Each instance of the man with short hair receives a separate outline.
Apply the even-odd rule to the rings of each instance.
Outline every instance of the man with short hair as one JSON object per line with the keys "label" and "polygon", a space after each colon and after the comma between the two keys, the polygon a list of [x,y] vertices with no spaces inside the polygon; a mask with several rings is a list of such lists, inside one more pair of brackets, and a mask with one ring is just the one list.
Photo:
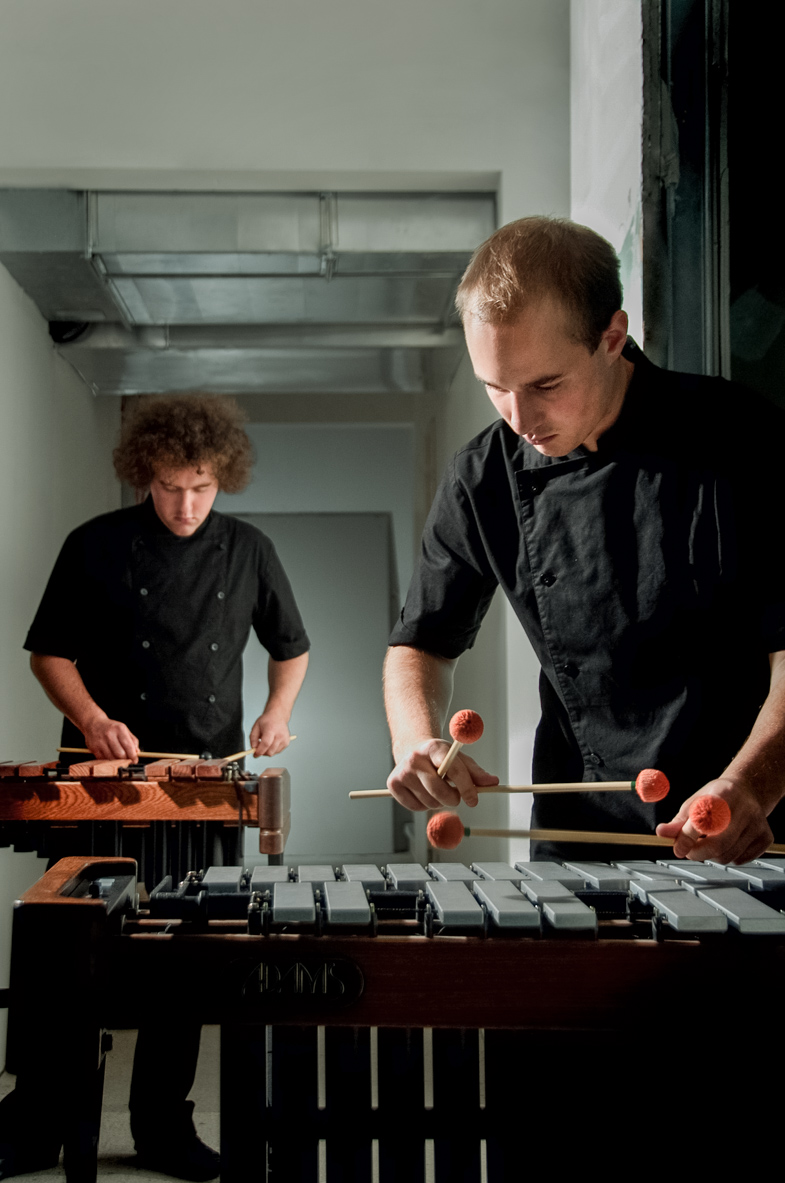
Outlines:
{"label": "man with short hair", "polygon": [[[88,748],[96,757],[135,760],[141,751],[205,752],[220,758],[245,747],[242,730],[242,655],[252,627],[268,654],[269,696],[249,735],[255,756],[275,756],[289,744],[288,722],[306,672],[309,643],[289,582],[270,539],[250,524],[212,509],[217,492],[239,492],[250,479],[253,457],[238,405],[225,397],[186,396],[142,400],[124,424],[114,457],[117,474],[147,498],[137,505],[95,518],[72,532],[65,541],[25,643],[35,675],[64,717],[62,746]],[[144,1024],[138,1036],[130,1101],[132,1131],[141,1166],[189,1179],[211,1179],[220,1172],[219,1156],[197,1137],[187,1096],[194,1082],[200,1035],[199,1023]],[[15,1091],[0,1106],[0,1178],[56,1164],[60,1148],[55,1096],[39,1086],[33,1065],[24,1065]]]}
{"label": "man with short hair", "polygon": [[[783,414],[760,396],[725,381],[659,370],[628,337],[616,256],[609,244],[589,229],[558,219],[526,218],[504,227],[478,249],[459,287],[457,301],[472,362],[501,418],[454,455],[426,522],[420,563],[390,644],[385,671],[386,702],[397,764],[387,783],[399,801],[413,810],[477,802],[476,787],[498,782],[463,752],[450,771],[451,786],[435,776],[447,745],[439,738],[449,704],[454,663],[475,638],[497,586],[506,594],[539,659],[542,716],[534,739],[534,782],[630,780],[644,767],[662,768],[672,783],[669,800],[650,806],[631,794],[591,793],[534,797],[533,827],[657,833],[673,839],[676,856],[742,862],[758,856],[773,839],[769,818],[785,791],[785,593],[766,514],[782,509]],[[733,820],[722,836],[702,840],[687,819],[692,797],[705,791],[726,798]],[[535,842],[532,858],[641,858],[641,848]]]}

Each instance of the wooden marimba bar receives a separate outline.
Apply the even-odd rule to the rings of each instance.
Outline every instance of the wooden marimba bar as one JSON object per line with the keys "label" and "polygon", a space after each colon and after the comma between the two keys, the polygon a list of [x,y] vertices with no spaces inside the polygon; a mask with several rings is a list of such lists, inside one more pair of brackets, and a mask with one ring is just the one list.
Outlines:
{"label": "wooden marimba bar", "polygon": [[119,761],[89,760],[69,765],[55,762],[43,763],[0,764],[0,843],[58,858],[59,851],[78,849],[97,855],[134,857],[139,864],[140,876],[151,888],[168,873],[178,880],[193,866],[208,867],[214,860],[213,845],[222,843],[221,861],[236,861],[239,836],[245,826],[259,827],[259,849],[274,861],[283,855],[291,824],[290,781],[287,769],[270,768],[257,775],[240,770],[235,761],[189,759],[185,760],[159,760],[145,765]]}
{"label": "wooden marimba bar", "polygon": [[785,864],[751,866],[746,876],[685,863],[683,872],[654,863],[634,869],[587,864],[534,864],[513,868],[494,863],[456,874],[453,863],[390,868],[222,868],[163,885],[139,908],[132,862],[69,859],[54,868],[16,905],[11,987],[14,1055],[29,1052],[31,1038],[47,1073],[63,1076],[63,1055],[80,1064],[82,1087],[89,1094],[96,1064],[78,1051],[86,1040],[95,1053],[100,1025],[134,1026],[150,1014],[221,1023],[221,1147],[224,1183],[256,1178],[274,1183],[429,1183],[509,1183],[539,1163],[543,1174],[596,1167],[617,1173],[642,1156],[666,1160],[686,1143],[669,1141],[688,1121],[699,1154],[721,1152],[727,1161],[757,1145],[768,1118],[778,1121],[780,1093],[758,1062],[785,1034],[781,1003],[785,974]]}

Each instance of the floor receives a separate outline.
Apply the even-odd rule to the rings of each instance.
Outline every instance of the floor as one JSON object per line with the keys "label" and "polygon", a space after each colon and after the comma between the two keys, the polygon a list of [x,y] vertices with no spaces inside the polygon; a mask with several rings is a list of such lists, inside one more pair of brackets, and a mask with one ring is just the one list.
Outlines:
{"label": "floor", "polygon": [[[136,1032],[131,1030],[113,1031],[113,1050],[107,1057],[102,1123],[98,1155],[98,1179],[111,1179],[115,1183],[142,1183],[146,1180],[161,1180],[168,1177],[155,1172],[143,1171],[136,1168],[127,1109]],[[217,1150],[219,1143],[219,1031],[217,1027],[203,1027],[196,1081],[190,1095],[196,1104],[194,1117],[199,1137]],[[61,1164],[56,1168],[22,1176],[27,1183],[53,1183],[66,1177]],[[0,1077],[0,1098],[14,1086],[14,1077],[4,1072]]]}

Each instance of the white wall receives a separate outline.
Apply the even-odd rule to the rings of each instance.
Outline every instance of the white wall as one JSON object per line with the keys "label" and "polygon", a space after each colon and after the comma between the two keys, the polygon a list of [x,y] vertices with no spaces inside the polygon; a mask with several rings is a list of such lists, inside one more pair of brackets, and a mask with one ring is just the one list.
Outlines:
{"label": "white wall", "polygon": [[[642,47],[641,7],[638,0],[571,0],[570,110],[571,218],[600,232],[619,253],[626,309],[630,318],[630,333],[642,345],[642,232],[641,199]],[[535,664],[531,650],[511,610],[507,607],[507,675],[510,775],[511,783],[530,782],[534,731],[540,713]],[[510,797],[509,824],[514,828],[529,828],[532,800],[528,793]],[[528,841],[512,840],[508,853],[512,862],[528,857]]]}
{"label": "white wall", "polygon": [[[50,570],[66,533],[83,520],[119,506],[119,486],[111,470],[111,449],[119,418],[119,400],[96,400],[66,365],[55,356],[44,320],[4,269],[0,266],[0,438],[3,442],[3,461],[0,465],[0,555],[0,703],[0,760],[53,759],[56,754],[61,718],[30,674],[28,654],[21,648]],[[11,900],[39,876],[46,864],[34,854],[21,854],[6,848],[0,850],[0,986],[7,986]],[[0,1012],[0,1064],[4,1058],[5,1012]]]}
{"label": "white wall", "polygon": [[[569,0],[344,0],[165,0],[0,0],[0,107],[14,116],[0,121],[0,185],[175,188],[498,187],[502,221],[537,211],[562,215],[569,210]],[[2,276],[6,312],[0,322],[3,437],[12,462],[2,467],[6,507],[11,487],[23,512],[5,525],[12,545],[3,551],[3,590],[11,607],[1,610],[5,661],[0,677],[13,705],[3,722],[6,754],[37,755],[56,738],[55,714],[42,704],[17,648],[46,573],[66,528],[112,503],[107,424],[117,415],[118,402],[94,402],[53,360],[44,329],[33,310]],[[473,436],[487,417],[482,394],[462,371],[443,407],[426,395],[417,409],[415,520],[421,519],[423,489],[434,484],[438,455]],[[506,757],[504,655],[507,645],[502,612],[494,607],[476,648],[460,666],[465,693],[489,720],[488,761],[501,771]]]}
{"label": "white wall", "polygon": [[600,232],[619,252],[626,310],[630,318],[630,334],[643,346],[642,303],[642,93],[643,89],[641,4],[636,0],[571,0],[571,218]]}
{"label": "white wall", "polygon": [[233,495],[219,494],[215,508],[227,513],[338,513],[383,512],[392,514],[400,595],[404,596],[411,577],[414,542],[414,427],[409,424],[249,424],[247,429],[257,458],[251,482],[244,492]]}
{"label": "white wall", "polygon": [[0,184],[95,184],[163,187],[169,183],[211,188],[395,184],[421,187],[427,174],[451,174],[454,186],[501,181],[505,220],[526,212],[568,211],[568,0],[338,0],[165,0],[0,0],[0,107],[16,115],[0,123]]}

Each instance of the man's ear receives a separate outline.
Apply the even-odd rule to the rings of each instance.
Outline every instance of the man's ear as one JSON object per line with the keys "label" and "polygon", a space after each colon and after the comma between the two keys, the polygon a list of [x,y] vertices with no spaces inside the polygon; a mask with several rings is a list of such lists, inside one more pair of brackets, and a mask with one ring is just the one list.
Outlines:
{"label": "man's ear", "polygon": [[618,310],[613,315],[607,329],[603,333],[601,340],[601,345],[605,350],[606,357],[609,362],[613,362],[618,359],[627,340],[628,326],[628,318],[626,312]]}

